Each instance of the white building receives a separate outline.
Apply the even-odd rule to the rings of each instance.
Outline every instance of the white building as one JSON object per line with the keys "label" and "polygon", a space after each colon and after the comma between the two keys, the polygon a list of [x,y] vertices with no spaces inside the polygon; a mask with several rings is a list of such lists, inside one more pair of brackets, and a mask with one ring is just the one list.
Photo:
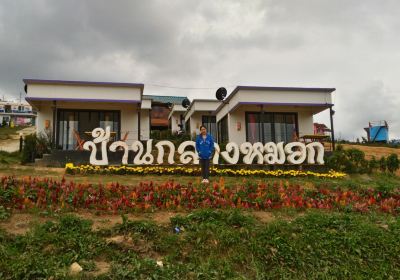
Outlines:
{"label": "white building", "polygon": [[[336,89],[330,88],[251,87],[238,85],[224,101],[194,99],[186,110],[181,104],[169,104],[169,113],[166,117],[172,132],[176,132],[180,125],[184,125],[185,131],[193,134],[197,133],[201,124],[205,125],[216,140],[220,143],[233,141],[239,144],[247,141],[252,142],[278,142],[282,141],[288,142],[305,135],[313,134],[313,115],[328,109],[333,116],[331,93]],[[151,111],[154,104],[158,104],[161,97],[155,98],[148,96],[143,97],[144,85],[133,83],[122,83],[66,81],[24,79],[27,94],[26,99],[38,113],[37,122],[37,132],[47,134],[53,141],[58,149],[69,150],[77,149],[79,140],[91,139],[90,132],[97,127],[111,126],[113,139],[122,139],[130,143],[135,140],[149,140],[151,129]]]}
{"label": "white building", "polygon": [[218,142],[224,142],[231,141],[239,143],[247,142],[290,142],[304,136],[313,134],[313,116],[329,108],[332,117],[333,113],[332,108],[332,92],[336,90],[333,88],[305,88],[283,87],[268,87],[238,86],[233,91],[218,107],[215,111],[218,130]]}
{"label": "white building", "polygon": [[0,101],[0,126],[5,125],[10,126],[10,125],[14,126],[27,125],[35,125],[36,113],[32,111],[32,106],[28,104],[23,102],[5,101]]}

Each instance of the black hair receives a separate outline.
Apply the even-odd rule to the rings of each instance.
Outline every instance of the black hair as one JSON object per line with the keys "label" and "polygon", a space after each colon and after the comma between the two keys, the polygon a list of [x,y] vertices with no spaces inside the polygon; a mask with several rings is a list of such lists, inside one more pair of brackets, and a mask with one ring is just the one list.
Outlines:
{"label": "black hair", "polygon": [[203,125],[201,125],[199,129],[201,130],[203,128],[208,129]]}

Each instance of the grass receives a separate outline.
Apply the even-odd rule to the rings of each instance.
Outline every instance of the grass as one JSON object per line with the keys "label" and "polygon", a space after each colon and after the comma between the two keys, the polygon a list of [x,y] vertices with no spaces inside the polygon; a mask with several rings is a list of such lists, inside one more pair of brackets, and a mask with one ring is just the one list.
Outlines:
{"label": "grass", "polygon": [[[317,211],[308,211],[301,215],[296,212],[283,213],[284,218],[280,218],[268,223],[262,223],[253,216],[251,212],[210,210],[206,209],[186,214],[179,214],[171,218],[170,224],[160,224],[147,220],[130,220],[125,217],[122,222],[111,228],[93,231],[90,220],[83,220],[71,214],[62,214],[54,220],[34,226],[31,231],[21,236],[16,236],[0,230],[0,279],[34,279],[54,277],[54,279],[70,279],[68,272],[69,265],[76,261],[85,269],[78,279],[278,279],[398,279],[400,275],[400,220],[396,217],[379,214],[368,215]],[[96,275],[96,267],[100,261],[109,264],[109,268],[104,274]],[[109,242],[110,237],[124,236],[124,242]],[[179,227],[181,233],[174,233],[174,227]],[[157,266],[156,261],[163,261],[163,267]],[[275,213],[277,217],[282,213]]]}
{"label": "grass", "polygon": [[8,166],[10,164],[19,164],[21,161],[21,156],[19,152],[12,152],[12,153],[4,151],[0,151],[0,164],[4,166]]}
{"label": "grass", "polygon": [[[175,213],[167,224],[150,217],[164,213],[129,214],[122,216],[121,223],[98,229],[92,226],[94,213],[87,221],[72,213],[31,211],[30,215],[39,219],[31,219],[38,221],[26,234],[20,235],[9,231],[15,218],[20,212],[10,213],[8,209],[0,206],[0,279],[195,279],[400,279],[400,219],[396,216],[373,212],[367,214],[312,210],[301,212],[291,209],[269,212],[255,212],[239,210],[213,210],[207,209],[183,213]],[[366,188],[377,188],[384,194],[400,187],[400,178],[394,175],[378,173],[371,175],[352,175],[342,179],[296,178],[248,178],[224,177],[226,187],[249,182],[284,180],[307,188],[324,187],[332,189],[339,188],[355,190]],[[199,183],[199,178],[187,176],[65,175],[63,169],[39,168],[2,163],[0,167],[0,175],[34,176],[73,180],[77,182],[98,183],[117,182],[128,185],[135,185],[142,181],[164,182],[171,179],[184,184],[191,182]],[[84,269],[80,276],[73,278],[68,273],[68,268],[74,262],[78,262]],[[101,273],[97,270],[103,263],[107,268]],[[163,268],[157,265],[157,261],[163,261]],[[261,220],[261,215],[267,215],[269,219]],[[221,179],[216,177],[212,181]]]}

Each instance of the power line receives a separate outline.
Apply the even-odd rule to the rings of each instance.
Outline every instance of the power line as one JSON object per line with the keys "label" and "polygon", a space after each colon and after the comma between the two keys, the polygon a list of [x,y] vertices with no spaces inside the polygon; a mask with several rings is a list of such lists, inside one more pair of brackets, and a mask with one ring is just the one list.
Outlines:
{"label": "power line", "polygon": [[[174,89],[191,90],[211,90],[219,88],[221,86],[211,87],[192,87],[176,86],[159,84],[147,83],[144,84],[146,85],[155,87],[168,88]],[[237,85],[229,85],[224,87],[228,88],[232,88],[236,86]]]}

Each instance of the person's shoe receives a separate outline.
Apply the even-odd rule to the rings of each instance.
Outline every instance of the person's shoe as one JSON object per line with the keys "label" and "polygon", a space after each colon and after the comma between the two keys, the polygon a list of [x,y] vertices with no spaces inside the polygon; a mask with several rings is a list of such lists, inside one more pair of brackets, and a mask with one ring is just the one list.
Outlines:
{"label": "person's shoe", "polygon": [[206,179],[204,179],[200,182],[202,183],[206,183]]}
{"label": "person's shoe", "polygon": [[209,181],[208,179],[207,179],[205,179],[205,183],[207,183],[208,185]]}

